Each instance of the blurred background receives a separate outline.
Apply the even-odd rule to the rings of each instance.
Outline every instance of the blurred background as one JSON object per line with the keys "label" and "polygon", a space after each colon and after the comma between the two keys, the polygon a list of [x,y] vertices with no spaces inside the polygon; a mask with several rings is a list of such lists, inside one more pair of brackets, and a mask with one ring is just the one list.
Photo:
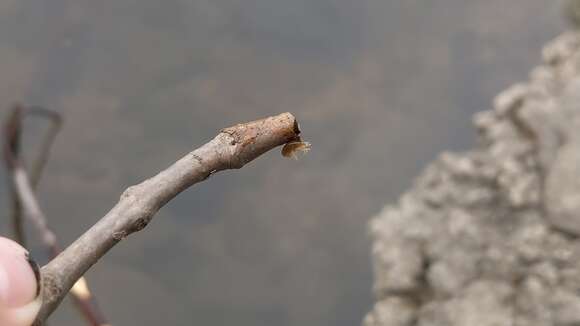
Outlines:
{"label": "blurred background", "polygon": [[[429,2],[416,0],[118,0],[114,1],[62,0],[0,0],[0,91],[2,119],[14,101],[57,109],[65,118],[38,194],[61,243],[67,245],[113,207],[124,188],[151,176],[214,136],[220,128],[286,111],[294,113],[300,121],[304,137],[313,144],[312,152],[298,161],[284,159],[274,150],[241,170],[222,173],[189,190],[161,210],[148,228],[124,241],[92,268],[87,277],[112,325],[264,325],[337,326],[358,325],[372,305],[370,247],[365,222],[408,187],[421,168],[443,150],[465,150],[474,144],[471,114],[488,108],[494,95],[514,82],[526,79],[528,71],[539,61],[541,46],[564,30],[560,3],[541,0],[442,0]],[[79,325],[83,323],[71,306],[64,303],[52,318],[54,325]],[[7,187],[0,188],[0,234],[9,235]],[[42,132],[42,125],[33,121],[26,125],[26,150],[32,153]],[[42,262],[44,250],[33,241],[32,250]],[[0,171],[0,181],[6,183],[6,174]]]}

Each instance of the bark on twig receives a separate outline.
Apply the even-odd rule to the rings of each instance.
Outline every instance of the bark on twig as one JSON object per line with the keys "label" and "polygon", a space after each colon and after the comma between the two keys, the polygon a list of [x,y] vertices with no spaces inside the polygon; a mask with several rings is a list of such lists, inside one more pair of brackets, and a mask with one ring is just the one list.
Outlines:
{"label": "bark on twig", "polygon": [[[34,191],[35,184],[37,185],[49,155],[50,148],[61,125],[60,115],[56,112],[41,108],[26,108],[16,105],[6,123],[4,130],[5,135],[4,150],[4,155],[7,169],[11,178],[11,189],[13,193],[13,208],[18,208],[13,213],[15,229],[23,232],[22,223],[22,213],[29,218],[40,234],[42,242],[47,249],[50,257],[54,258],[60,252],[56,236],[47,223],[47,219],[40,207]],[[52,123],[50,130],[42,145],[40,153],[33,166],[33,175],[31,181],[20,157],[20,147],[22,120],[25,114],[39,115],[49,119]],[[86,281],[81,278],[71,293],[74,302],[91,326],[104,326],[109,325],[99,309],[96,301],[89,290]],[[16,233],[18,241],[23,244],[23,234]]]}
{"label": "bark on twig", "polygon": [[[5,139],[3,146],[4,162],[8,171],[12,170],[15,163],[15,159],[20,153],[20,148],[21,138],[20,140],[21,119],[23,108],[19,105],[15,105],[3,128]],[[9,186],[10,190],[11,214],[11,220],[14,236],[16,241],[25,247],[26,243],[25,235],[22,218],[22,207],[18,198],[14,185],[10,182]]]}
{"label": "bark on twig", "polygon": [[[22,121],[25,115],[37,115],[47,119],[51,124],[49,130],[44,138],[38,155],[33,162],[30,177],[33,190],[37,187],[44,168],[48,159],[51,147],[60,129],[62,122],[61,116],[56,112],[39,107],[25,108],[17,104],[14,108],[4,127],[6,139],[4,151],[8,171],[13,166],[20,156]],[[15,240],[26,248],[26,241],[22,218],[22,207],[15,189],[12,183],[10,186],[11,218]]]}
{"label": "bark on twig", "polygon": [[50,155],[50,151],[56,137],[59,132],[62,125],[62,116],[57,112],[39,107],[29,107],[25,113],[31,115],[37,115],[46,119],[51,123],[50,127],[45,136],[41,145],[39,153],[31,166],[30,175],[31,184],[35,190],[37,187],[45,167]]}
{"label": "bark on twig", "polygon": [[[31,182],[25,170],[18,164],[13,172],[13,180],[17,193],[25,214],[33,223],[40,234],[42,242],[48,250],[50,257],[54,259],[60,252],[56,236],[47,223],[47,219],[40,207],[32,188]],[[71,292],[72,298],[74,302],[87,321],[92,326],[104,326],[109,325],[103,314],[100,310],[96,301],[89,290],[85,278],[81,277]]]}
{"label": "bark on twig", "polygon": [[81,276],[116,244],[129,235],[144,228],[151,220],[156,212],[169,201],[185,189],[206,179],[214,173],[225,169],[238,169],[269,150],[289,142],[300,141],[298,125],[293,115],[288,112],[276,116],[223,129],[214,139],[180,159],[171,166],[153,177],[125,190],[116,206],[98,222],[55,258],[41,269],[43,305],[34,325],[41,325],[59,304],[65,295]]}

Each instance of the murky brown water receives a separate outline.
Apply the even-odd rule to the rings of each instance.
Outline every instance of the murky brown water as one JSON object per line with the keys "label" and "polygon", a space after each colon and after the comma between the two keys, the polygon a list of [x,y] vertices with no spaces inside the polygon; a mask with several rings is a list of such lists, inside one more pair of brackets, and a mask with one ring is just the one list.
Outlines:
{"label": "murky brown water", "polygon": [[[253,325],[342,326],[357,325],[371,305],[371,270],[365,221],[410,184],[420,168],[441,150],[467,148],[474,138],[470,125],[470,114],[488,107],[493,95],[513,82],[526,78],[528,69],[539,61],[541,45],[562,31],[557,5],[540,0],[435,1],[399,0],[206,0],[176,1],[0,0],[0,93],[4,109],[15,100],[57,109],[67,118],[39,193],[52,224],[65,244],[71,241],[108,211],[125,187],[150,176],[231,124],[285,111],[297,114],[306,138],[314,144],[312,153],[296,163],[272,152],[242,170],[223,173],[188,191],[162,210],[148,229],[122,242],[87,275],[113,325]],[[76,314],[66,303],[54,316],[54,325],[82,325]],[[1,209],[6,209],[5,188],[0,194]],[[1,231],[8,232],[5,219]]]}

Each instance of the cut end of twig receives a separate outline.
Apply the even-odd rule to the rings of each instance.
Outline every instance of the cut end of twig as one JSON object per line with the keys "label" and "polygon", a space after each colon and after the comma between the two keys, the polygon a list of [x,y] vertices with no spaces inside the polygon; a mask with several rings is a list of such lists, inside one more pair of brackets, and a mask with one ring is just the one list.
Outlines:
{"label": "cut end of twig", "polygon": [[275,147],[291,143],[302,142],[300,138],[300,129],[298,123],[293,115],[289,113],[283,113],[278,115],[255,121],[239,124],[222,130],[222,133],[226,133],[232,137],[232,145],[236,147],[235,152],[236,152],[235,159],[229,162],[231,167],[238,168],[267,151]]}
{"label": "cut end of twig", "polygon": [[234,139],[235,143],[245,146],[255,143],[262,138],[266,136],[271,138],[282,139],[289,141],[295,138],[301,133],[297,122],[294,116],[290,113],[286,112],[278,115],[262,119],[244,123],[241,123],[221,130],[221,132],[231,135]]}

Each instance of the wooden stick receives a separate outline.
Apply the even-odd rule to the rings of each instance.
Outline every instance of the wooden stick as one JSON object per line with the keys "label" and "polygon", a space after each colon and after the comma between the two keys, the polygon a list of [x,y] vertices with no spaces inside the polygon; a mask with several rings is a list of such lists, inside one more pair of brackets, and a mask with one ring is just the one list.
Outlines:
{"label": "wooden stick", "polygon": [[[60,127],[61,119],[57,112],[41,108],[26,108],[16,105],[7,121],[4,131],[5,135],[4,152],[7,169],[12,180],[11,187],[15,202],[19,210],[14,212],[13,218],[17,219],[15,225],[22,227],[22,212],[33,223],[40,235],[41,239],[51,258],[55,258],[60,251],[55,233],[48,226],[47,219],[40,207],[33,188],[38,182],[48,158],[52,143]],[[43,143],[40,154],[36,160],[33,169],[33,180],[31,181],[20,157],[20,141],[23,117],[27,114],[43,115],[53,123],[48,135]],[[85,318],[91,326],[104,326],[109,325],[98,307],[96,299],[92,296],[85,279],[81,278],[78,283],[85,286],[74,288],[71,292],[73,300]]]}
{"label": "wooden stick", "polygon": [[216,172],[228,169],[239,169],[262,154],[278,146],[291,142],[300,141],[300,130],[294,116],[289,113],[284,113],[279,115],[256,121],[237,125],[222,130],[214,139],[180,159],[167,169],[137,185],[130,187],[123,192],[118,203],[98,222],[41,269],[43,305],[34,325],[40,325],[51,314],[78,279],[94,264],[114,246],[129,235],[144,228],[148,224],[159,209],[181,192],[191,186],[206,179]]}

